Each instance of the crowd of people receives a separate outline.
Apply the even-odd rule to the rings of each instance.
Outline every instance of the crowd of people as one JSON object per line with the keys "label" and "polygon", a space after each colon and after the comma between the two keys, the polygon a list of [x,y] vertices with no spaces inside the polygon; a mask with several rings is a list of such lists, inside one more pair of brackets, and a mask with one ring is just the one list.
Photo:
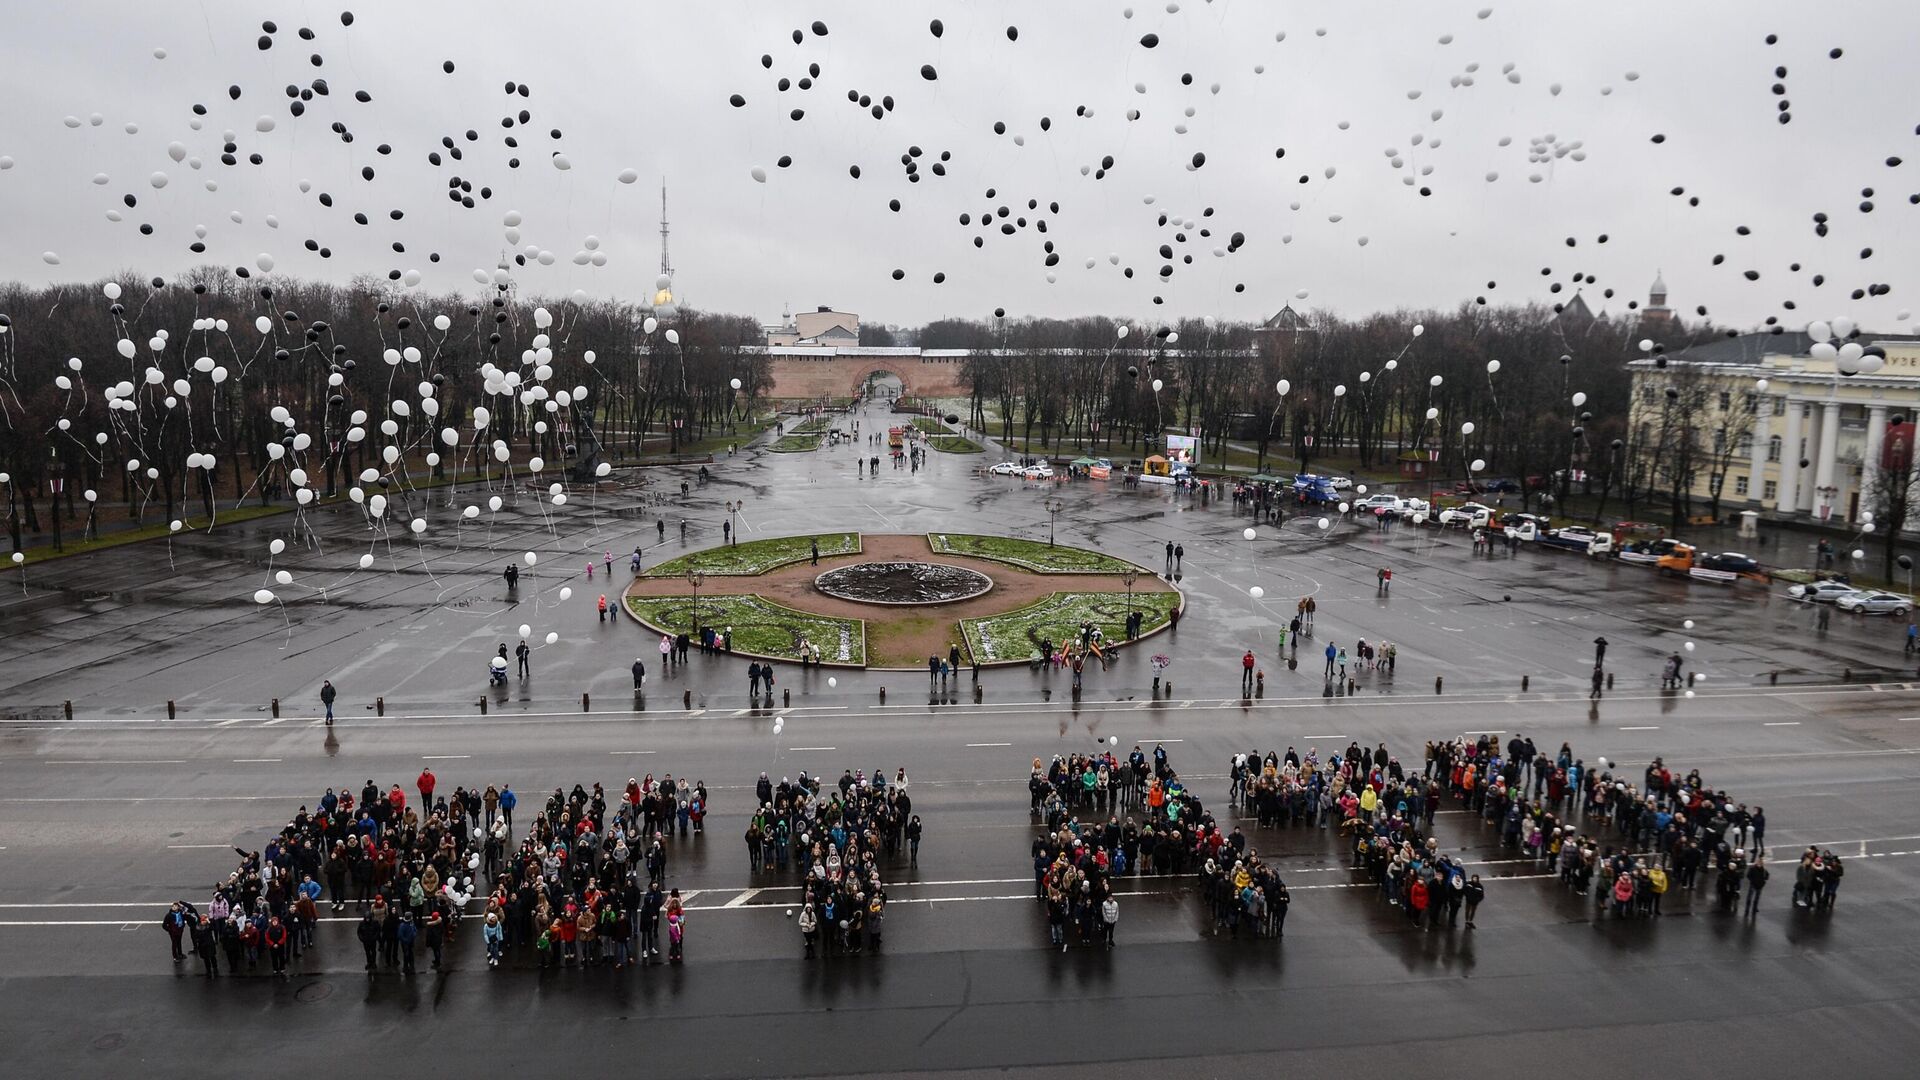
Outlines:
{"label": "crowd of people", "polygon": [[482,809],[490,821],[504,808],[508,816],[518,799],[510,789],[440,793],[430,768],[415,779],[416,800],[397,783],[384,790],[370,780],[358,791],[328,789],[311,809],[303,806],[261,851],[236,850],[242,859],[236,869],[215,885],[204,910],[187,900],[174,901],[163,918],[176,962],[186,961],[185,943],[210,977],[220,974],[223,959],[228,974],[253,973],[264,966],[283,978],[313,943],[323,901],[336,913],[353,904],[362,914],[358,932],[371,971],[379,962],[411,972],[423,951],[437,969],[473,894],[473,871],[478,867]]}
{"label": "crowd of people", "polygon": [[913,811],[906,771],[900,767],[890,783],[882,771],[848,770],[830,787],[802,772],[796,782],[783,777],[776,786],[764,772],[755,786],[759,805],[744,834],[751,874],[786,873],[790,866],[802,876],[798,920],[805,958],[880,951],[886,919],[887,895],[882,866],[905,855],[908,866],[916,865],[924,825]]}
{"label": "crowd of people", "polygon": [[1213,933],[1279,938],[1290,899],[1277,871],[1261,859],[1237,826],[1227,833],[1171,767],[1164,745],[1156,745],[1150,755],[1137,744],[1123,760],[1111,748],[1095,754],[1057,755],[1049,762],[1034,758],[1029,781],[1031,812],[1044,829],[1032,844],[1036,897],[1045,906],[1050,944],[1064,951],[1071,945],[1113,948],[1120,907],[1113,882],[1128,875],[1198,876],[1213,919]]}

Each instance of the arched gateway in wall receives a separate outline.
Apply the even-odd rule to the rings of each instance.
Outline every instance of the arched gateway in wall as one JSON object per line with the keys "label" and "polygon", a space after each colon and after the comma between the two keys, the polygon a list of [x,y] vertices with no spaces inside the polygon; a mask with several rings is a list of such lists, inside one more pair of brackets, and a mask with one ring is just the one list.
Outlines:
{"label": "arched gateway in wall", "polygon": [[847,397],[857,392],[873,372],[885,372],[901,380],[908,394],[929,397],[963,397],[972,391],[965,374],[966,350],[923,350],[912,348],[768,346],[773,387],[768,396],[784,399]]}

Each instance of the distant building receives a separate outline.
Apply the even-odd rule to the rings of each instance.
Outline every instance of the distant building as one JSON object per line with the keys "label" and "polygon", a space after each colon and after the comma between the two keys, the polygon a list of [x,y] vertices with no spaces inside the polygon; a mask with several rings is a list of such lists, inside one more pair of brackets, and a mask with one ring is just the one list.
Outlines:
{"label": "distant building", "polygon": [[[1645,468],[1662,453],[1661,430],[1671,430],[1669,386],[1697,386],[1693,399],[1703,414],[1690,418],[1701,446],[1685,485],[1699,498],[1709,498],[1717,485],[1723,502],[1788,518],[1858,522],[1863,511],[1877,511],[1869,496],[1889,442],[1920,412],[1920,336],[1858,332],[1851,340],[1862,346],[1879,346],[1887,356],[1880,370],[1845,376],[1834,361],[1812,356],[1813,341],[1804,333],[1749,333],[1693,346],[1663,358],[1646,357],[1631,362],[1630,442],[1635,468]],[[1656,281],[1653,298],[1664,302],[1664,287]]]}
{"label": "distant building", "polygon": [[1287,304],[1272,317],[1264,322],[1255,333],[1260,336],[1280,340],[1289,340],[1299,334],[1313,332],[1306,319]]}
{"label": "distant building", "polygon": [[857,345],[859,341],[859,315],[836,311],[827,306],[821,306],[810,312],[803,312],[796,316],[789,311],[782,313],[782,324],[763,326],[767,346],[822,346],[833,347]]}
{"label": "distant building", "polygon": [[1662,273],[1657,272],[1656,277],[1650,288],[1648,303],[1641,313],[1643,328],[1646,332],[1669,332],[1678,328],[1679,324],[1672,311],[1667,305],[1668,290]]}

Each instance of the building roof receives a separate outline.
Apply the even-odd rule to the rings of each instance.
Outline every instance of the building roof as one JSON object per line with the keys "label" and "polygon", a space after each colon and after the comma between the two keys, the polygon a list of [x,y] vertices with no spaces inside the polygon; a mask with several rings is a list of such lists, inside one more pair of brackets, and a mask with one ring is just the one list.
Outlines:
{"label": "building roof", "polygon": [[1650,288],[1650,293],[1656,295],[1664,295],[1668,293],[1668,289],[1663,277],[1663,272],[1657,272],[1656,277]]}
{"label": "building roof", "polygon": [[1263,329],[1274,331],[1296,331],[1308,329],[1306,320],[1288,304],[1263,324]]}
{"label": "building roof", "polygon": [[[1800,331],[1777,333],[1768,332],[1748,333],[1691,346],[1669,356],[1672,362],[1733,365],[1760,365],[1768,355],[1808,356],[1813,342],[1809,335]],[[1889,342],[1920,341],[1920,334],[1876,334],[1862,331],[1855,339],[1864,345],[1878,341]]]}
{"label": "building roof", "polygon": [[1590,323],[1594,321],[1595,317],[1581,294],[1577,292],[1574,296],[1562,306],[1561,311],[1556,315],[1556,319],[1563,319],[1569,322]]}

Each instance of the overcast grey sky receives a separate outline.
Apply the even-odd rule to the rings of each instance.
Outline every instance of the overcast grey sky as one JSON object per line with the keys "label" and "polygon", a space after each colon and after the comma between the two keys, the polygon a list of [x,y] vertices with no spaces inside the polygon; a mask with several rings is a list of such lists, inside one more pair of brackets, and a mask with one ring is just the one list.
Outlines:
{"label": "overcast grey sky", "polygon": [[[1894,330],[1916,287],[1914,163],[1920,111],[1907,84],[1920,18],[1911,0],[1566,3],[980,2],[700,0],[694,3],[288,2],[90,0],[12,20],[1,46],[0,276],[39,282],[274,258],[277,272],[338,278],[416,268],[432,288],[465,289],[508,248],[503,215],[523,214],[520,242],[556,256],[517,273],[528,292],[644,297],[658,268],[659,179],[669,182],[678,293],[694,305],[774,320],[783,305],[829,304],[884,323],[987,314],[1264,317],[1285,303],[1354,313],[1472,299],[1552,301],[1548,284],[1589,272],[1588,302],[1617,312],[1663,269],[1676,308],[1737,325],[1848,314],[1868,328]],[[957,223],[1003,205],[1031,222],[1012,237]],[[293,119],[284,88],[319,76],[333,91]],[[473,211],[447,200],[450,176],[494,189]],[[1179,244],[1157,217],[1198,218],[1216,235]],[[1547,135],[1585,155],[1529,164],[1530,141]],[[882,121],[847,100],[848,90],[896,100]],[[1195,260],[1160,282],[1162,243]],[[443,135],[455,138],[466,159],[428,164]],[[608,257],[605,267],[573,265],[591,235]],[[1848,292],[1881,281],[1894,287],[1888,298],[1851,301]],[[921,182],[908,183],[899,156],[919,145]],[[240,165],[219,163],[223,131],[235,132]],[[1785,83],[1793,122],[1777,123],[1775,81]],[[775,88],[821,65],[812,90]],[[500,117],[524,107],[532,122],[503,130]],[[256,47],[266,18],[278,24],[271,50]],[[1831,214],[1831,236],[1813,235],[1814,212]],[[189,252],[198,225],[207,228],[205,257]],[[200,132],[190,129],[194,102],[210,110]],[[1049,283],[1043,243],[1061,254]],[[1104,180],[1081,173],[1113,156]],[[1246,246],[1216,258],[1236,230]]]}

